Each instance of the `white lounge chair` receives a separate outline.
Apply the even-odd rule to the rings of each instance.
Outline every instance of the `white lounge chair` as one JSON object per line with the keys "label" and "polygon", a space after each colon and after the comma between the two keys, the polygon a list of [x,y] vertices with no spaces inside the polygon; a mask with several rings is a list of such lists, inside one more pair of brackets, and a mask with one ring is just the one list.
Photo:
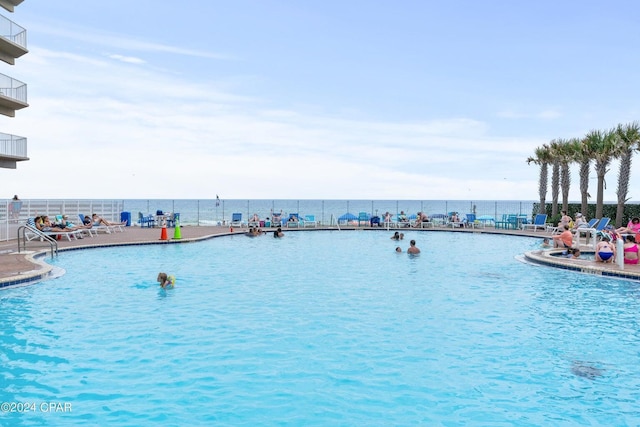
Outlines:
{"label": "white lounge chair", "polygon": [[304,227],[314,228],[317,227],[318,223],[315,218],[315,215],[305,215],[304,218]]}
{"label": "white lounge chair", "polygon": [[547,229],[546,228],[546,224],[547,214],[537,214],[532,224],[522,224],[521,227],[522,230],[526,230],[532,228],[534,232],[535,231],[539,228],[543,230]]}

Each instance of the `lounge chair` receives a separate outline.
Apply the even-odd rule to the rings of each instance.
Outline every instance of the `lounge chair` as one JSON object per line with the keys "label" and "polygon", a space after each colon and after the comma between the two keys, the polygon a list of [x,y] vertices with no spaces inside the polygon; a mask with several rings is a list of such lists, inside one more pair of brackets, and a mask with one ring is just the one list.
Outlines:
{"label": "lounge chair", "polygon": [[242,227],[243,226],[242,219],[242,213],[232,213],[232,217],[231,219],[230,226]]}
{"label": "lounge chair", "polygon": [[72,238],[79,239],[83,238],[83,230],[54,231],[42,231],[37,228],[34,218],[28,218],[26,226],[25,235],[25,239],[29,241],[37,239],[43,240],[41,236],[47,236],[55,240],[60,236],[64,236],[70,242]]}
{"label": "lounge chair", "polygon": [[[93,224],[93,219],[92,221],[93,226],[92,224],[91,230],[97,234],[100,232],[102,232],[106,234],[110,234],[112,232],[119,231],[123,232],[124,230],[123,226],[120,224],[116,224],[108,226],[106,225],[97,225]],[[82,222],[84,225],[84,215],[80,214],[78,214],[79,218],[82,218]]]}
{"label": "lounge chair", "polygon": [[318,223],[315,218],[315,215],[305,215],[304,218],[304,228],[309,227],[309,228],[313,227],[313,228],[317,227]]}
{"label": "lounge chair", "polygon": [[271,227],[275,228],[283,226],[282,225],[282,214],[273,212],[272,214],[271,223]]}
{"label": "lounge chair", "polygon": [[481,227],[484,225],[483,224],[476,220],[476,214],[471,213],[467,213],[466,216],[466,222],[465,224],[467,228],[474,228]]}
{"label": "lounge chair", "polygon": [[388,229],[393,228],[397,228],[397,222],[393,221],[392,217],[390,216],[389,218],[385,218],[383,224],[384,227]]}
{"label": "lounge chair", "polygon": [[585,245],[588,245],[591,238],[593,236],[595,245],[595,240],[596,233],[603,230],[610,222],[610,218],[604,217],[599,220],[596,226],[591,228],[583,227],[576,229],[576,237],[578,244],[583,233],[585,237]]}
{"label": "lounge chair", "polygon": [[538,228],[545,230],[546,228],[546,224],[547,214],[537,214],[532,224],[522,224],[521,227],[522,230],[526,230],[532,228],[533,228],[533,231],[537,231]]}
{"label": "lounge chair", "polygon": [[286,222],[286,227],[289,228],[299,228],[301,225],[301,221],[299,216],[298,213],[290,213],[288,218]]}
{"label": "lounge chair", "polygon": [[247,226],[250,228],[256,228],[261,227],[260,222],[262,221],[258,218],[257,220],[252,219],[254,218],[253,215],[249,221],[248,220]]}
{"label": "lounge chair", "polygon": [[365,226],[369,225],[370,217],[366,212],[359,212],[357,222],[358,220],[358,226],[360,226],[364,224]]}

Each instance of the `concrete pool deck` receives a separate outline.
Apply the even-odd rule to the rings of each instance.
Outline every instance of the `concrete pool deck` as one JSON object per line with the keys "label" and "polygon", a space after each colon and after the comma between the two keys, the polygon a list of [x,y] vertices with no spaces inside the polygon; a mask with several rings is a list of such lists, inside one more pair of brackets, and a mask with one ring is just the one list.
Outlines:
{"label": "concrete pool deck", "polygon": [[[124,232],[114,232],[77,240],[57,240],[59,252],[63,251],[125,245],[172,244],[194,242],[219,236],[234,234],[242,235],[247,229],[236,229],[231,234],[227,226],[181,226],[181,240],[173,240],[174,228],[167,229],[168,241],[160,240],[161,228],[143,228],[135,226],[126,228]],[[46,279],[53,269],[46,261],[51,255],[50,247],[46,242],[32,241],[27,243],[27,248],[18,254],[18,240],[0,241],[0,288],[35,282]],[[583,259],[574,260],[552,256],[553,250],[535,250],[523,254],[526,260],[537,264],[576,271],[588,274],[625,278],[631,280],[640,281],[640,265],[625,265],[623,270],[616,264],[605,264]],[[550,237],[549,233],[540,231],[504,230],[491,227],[470,229],[439,227],[424,229],[404,229],[419,232],[452,232],[494,234],[541,238]],[[403,229],[387,229],[380,227],[341,227],[342,230],[369,230],[387,233],[392,233],[397,230],[402,232]],[[317,227],[319,228],[282,229],[286,232],[299,232],[323,230],[337,230],[337,227]],[[590,246],[581,245],[580,248],[585,252],[593,251]]]}

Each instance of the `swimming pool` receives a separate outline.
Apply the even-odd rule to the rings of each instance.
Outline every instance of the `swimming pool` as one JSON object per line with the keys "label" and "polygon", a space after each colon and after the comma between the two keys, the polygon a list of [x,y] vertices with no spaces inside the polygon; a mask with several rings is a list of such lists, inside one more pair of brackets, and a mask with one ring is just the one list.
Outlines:
{"label": "swimming pool", "polygon": [[[640,369],[638,361],[640,291],[638,283],[595,277],[520,263],[513,256],[538,247],[540,240],[465,233],[407,231],[402,248],[414,237],[423,253],[417,257],[394,253],[396,243],[383,231],[288,232],[285,238],[231,236],[192,244],[124,247],[62,253],[52,264],[67,270],[65,276],[39,284],[0,292],[1,366],[0,402],[36,403],[35,411],[0,413],[0,424],[41,425],[292,425],[399,426],[428,425],[636,425],[639,412]],[[154,280],[159,270],[177,275],[176,290],[161,291]],[[42,411],[42,403],[71,404],[71,411]]]}

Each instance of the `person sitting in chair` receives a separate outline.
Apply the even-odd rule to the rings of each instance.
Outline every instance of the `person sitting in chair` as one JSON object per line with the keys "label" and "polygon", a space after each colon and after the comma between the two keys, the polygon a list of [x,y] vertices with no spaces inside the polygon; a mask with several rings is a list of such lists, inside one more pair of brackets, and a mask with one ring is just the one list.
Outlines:
{"label": "person sitting in chair", "polygon": [[278,213],[271,210],[272,222],[272,224],[280,224],[281,222],[282,214],[282,210]]}
{"label": "person sitting in chair", "polygon": [[46,216],[36,217],[35,220],[36,228],[43,232],[63,232],[70,231],[63,228],[55,226],[52,224],[48,216],[44,215]]}
{"label": "person sitting in chair", "polygon": [[418,212],[417,214],[415,226],[416,228],[420,228],[422,227],[422,223],[427,223],[430,221],[428,215],[423,212]]}
{"label": "person sitting in chair", "polygon": [[554,244],[554,248],[568,248],[572,247],[573,241],[573,235],[570,230],[569,225],[563,225],[563,231],[560,235],[556,235],[552,236]]}
{"label": "person sitting in chair", "polygon": [[402,210],[398,216],[398,223],[399,225],[402,224],[402,226],[407,227],[409,226],[409,221],[406,214],[404,212]]}
{"label": "person sitting in chair", "polygon": [[614,231],[620,234],[632,234],[634,235],[640,232],[640,218],[636,217],[635,217],[630,220],[626,226],[627,227],[620,227]]}

